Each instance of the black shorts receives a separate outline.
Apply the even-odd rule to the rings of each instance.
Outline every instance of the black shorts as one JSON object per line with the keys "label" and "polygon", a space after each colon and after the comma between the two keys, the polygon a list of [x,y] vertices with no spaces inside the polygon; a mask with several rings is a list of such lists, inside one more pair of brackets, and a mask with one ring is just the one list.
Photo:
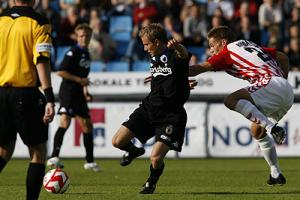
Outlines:
{"label": "black shorts", "polygon": [[48,126],[43,122],[43,118],[45,110],[45,99],[43,95],[38,88],[0,88],[0,145],[6,145],[16,140],[16,136],[17,132],[18,132],[23,142],[28,146],[30,146],[46,142],[48,138]]}
{"label": "black shorts", "polygon": [[148,114],[140,105],[129,117],[129,120],[122,124],[134,133],[136,138],[143,144],[148,140],[154,136],[156,141],[161,141],[167,145],[173,150],[180,152],[182,148],[187,120],[187,116],[186,112],[183,107],[178,114],[181,120],[177,122],[172,121],[154,122],[149,119]]}
{"label": "black shorts", "polygon": [[85,118],[89,118],[90,117],[89,113],[89,109],[84,95],[83,92],[74,92],[67,90],[61,90],[59,94],[60,107],[58,111],[58,114],[65,114],[71,117],[78,116]]}

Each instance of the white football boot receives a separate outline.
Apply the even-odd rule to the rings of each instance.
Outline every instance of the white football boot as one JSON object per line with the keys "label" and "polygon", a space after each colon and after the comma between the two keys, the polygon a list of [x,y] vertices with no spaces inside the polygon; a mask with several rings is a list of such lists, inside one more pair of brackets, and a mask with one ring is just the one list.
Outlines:
{"label": "white football boot", "polygon": [[47,161],[47,167],[52,168],[64,168],[64,166],[62,162],[61,163],[58,157],[52,157],[51,159],[50,157]]}
{"label": "white football boot", "polygon": [[98,166],[96,162],[93,162],[89,163],[85,163],[84,165],[84,169],[87,170],[91,170],[95,172],[100,172],[101,170],[99,166]]}

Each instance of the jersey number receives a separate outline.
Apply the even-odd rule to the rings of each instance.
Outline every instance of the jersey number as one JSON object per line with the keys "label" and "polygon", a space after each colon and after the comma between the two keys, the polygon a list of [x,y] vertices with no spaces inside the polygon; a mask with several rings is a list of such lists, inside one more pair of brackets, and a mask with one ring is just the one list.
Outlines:
{"label": "jersey number", "polygon": [[256,52],[258,57],[265,62],[269,61],[271,60],[269,56],[266,54],[265,54],[258,49],[253,47],[245,47],[244,49],[249,52],[252,53],[252,52]]}

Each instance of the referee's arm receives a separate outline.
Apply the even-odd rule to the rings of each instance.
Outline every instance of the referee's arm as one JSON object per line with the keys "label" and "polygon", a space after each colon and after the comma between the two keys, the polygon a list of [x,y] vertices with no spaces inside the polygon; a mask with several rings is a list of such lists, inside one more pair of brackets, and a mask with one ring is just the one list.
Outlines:
{"label": "referee's arm", "polygon": [[51,82],[50,73],[51,75],[51,70],[49,62],[41,60],[37,62],[36,66],[40,82],[41,82],[41,86],[43,90],[44,90],[51,87],[52,86]]}
{"label": "referee's arm", "polygon": [[45,113],[43,117],[43,119],[44,123],[48,123],[52,121],[54,117],[55,112],[54,109],[54,96],[53,94],[50,75],[51,71],[50,65],[48,61],[40,60],[39,59],[36,65],[38,75],[41,85],[42,89],[45,91],[45,95],[47,100],[47,103],[45,107]]}

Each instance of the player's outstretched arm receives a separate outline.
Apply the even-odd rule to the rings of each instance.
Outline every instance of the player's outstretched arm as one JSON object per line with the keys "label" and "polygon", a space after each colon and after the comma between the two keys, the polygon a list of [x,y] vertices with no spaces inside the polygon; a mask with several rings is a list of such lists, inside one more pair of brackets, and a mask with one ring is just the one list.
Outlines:
{"label": "player's outstretched arm", "polygon": [[208,62],[203,62],[203,63],[195,65],[190,66],[189,69],[189,76],[192,77],[197,75],[201,73],[208,72],[206,71],[211,71],[212,69],[212,65]]}
{"label": "player's outstretched arm", "polygon": [[284,78],[288,79],[286,78],[288,78],[289,66],[289,59],[287,55],[282,52],[278,51],[276,51],[276,59],[278,63],[279,63],[281,68],[284,73]]}

